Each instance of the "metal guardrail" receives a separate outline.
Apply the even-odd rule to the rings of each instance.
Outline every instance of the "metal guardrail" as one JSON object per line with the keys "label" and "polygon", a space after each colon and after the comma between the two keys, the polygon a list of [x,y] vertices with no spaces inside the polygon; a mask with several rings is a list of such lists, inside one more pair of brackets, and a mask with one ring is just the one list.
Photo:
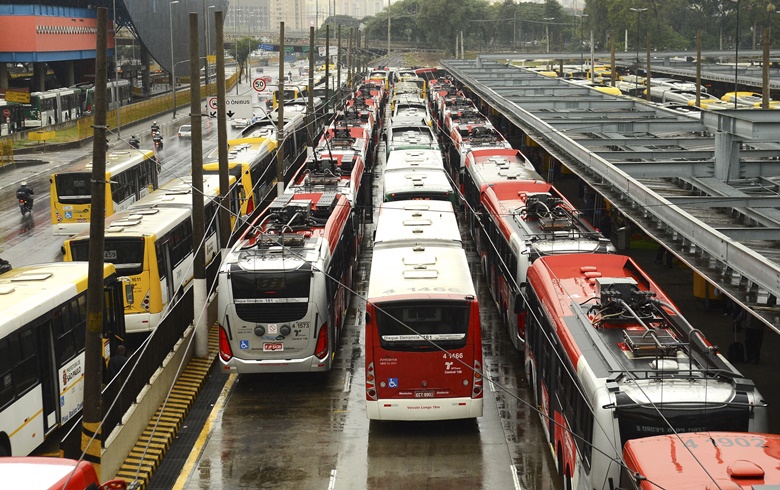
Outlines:
{"label": "metal guardrail", "polygon": [[[118,375],[107,383],[101,394],[103,421],[101,432],[104,442],[114,429],[121,424],[122,417],[134,403],[153,375],[173,349],[175,345],[182,337],[184,332],[194,319],[194,311],[193,288],[189,288],[175,305],[170,312],[146,341],[145,349],[141,349],[128,360]],[[70,430],[61,440],[60,449],[64,457],[78,459],[81,455],[81,425],[82,417],[79,417]]]}

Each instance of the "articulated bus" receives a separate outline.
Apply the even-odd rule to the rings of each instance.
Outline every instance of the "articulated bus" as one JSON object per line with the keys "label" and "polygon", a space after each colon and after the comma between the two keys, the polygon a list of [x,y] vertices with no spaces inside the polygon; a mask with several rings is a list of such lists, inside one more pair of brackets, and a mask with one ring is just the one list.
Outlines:
{"label": "articulated bus", "polygon": [[780,484],[780,435],[774,434],[731,432],[696,432],[654,436],[628,441],[623,450],[624,467],[619,488],[627,490],[659,490],[664,489],[687,490],[715,489],[726,490],[757,490],[763,488],[778,488]]}
{"label": "articulated bus", "polygon": [[[243,199],[241,203],[241,216],[251,216],[254,212],[258,212],[268,203],[269,195],[273,194],[277,181],[277,129],[278,113],[274,112],[242,130],[240,138],[228,141],[228,165],[229,173],[236,178],[243,190]],[[300,113],[284,114],[284,170],[285,182],[296,171],[306,152],[307,144],[307,130],[305,116]],[[205,175],[219,175],[218,148],[209,154],[203,167]],[[317,125],[313,129],[317,132]]]}
{"label": "articulated bus", "polygon": [[453,207],[459,206],[459,196],[455,191],[445,170],[439,169],[405,168],[401,169],[391,170],[386,169],[383,175],[383,201],[428,200],[440,200],[452,202]]}
{"label": "articulated bus", "polygon": [[[106,217],[127,208],[133,203],[158,188],[159,164],[152,150],[129,150],[113,150],[107,155],[105,181],[106,185],[104,202]],[[92,161],[87,161],[70,170],[53,174],[50,179],[50,203],[53,234],[70,236],[88,229],[91,210]]]}
{"label": "articulated bus", "polygon": [[331,370],[347,312],[357,249],[354,213],[350,203],[345,197],[333,192],[306,191],[301,193],[289,192],[277,198],[252,224],[228,254],[219,273],[219,333],[220,357],[224,370],[237,373],[299,372],[320,372]]}
{"label": "articulated bus", "polygon": [[475,418],[483,414],[483,369],[479,306],[452,205],[444,201],[398,201],[382,204],[377,225],[366,307],[365,362],[367,417],[374,420],[435,420]]}
{"label": "articulated bus", "polygon": [[[83,405],[85,368],[85,342],[87,315],[88,262],[66,263],[59,262],[14,268],[0,276],[0,381],[0,456],[26,456],[39,446],[55,429],[77,419]],[[109,353],[116,345],[116,339],[124,336],[124,318],[122,312],[122,285],[112,264],[104,264],[104,287],[103,341]],[[89,373],[96,376],[101,373]]]}
{"label": "articulated bus", "polygon": [[[132,301],[125,297],[124,312],[128,333],[148,332],[154,330],[178,298],[190,287],[194,274],[193,266],[194,252],[192,213],[192,193],[191,178],[182,178],[172,181],[125,210],[106,219],[104,260],[113,264],[122,275],[130,278],[132,285]],[[215,262],[220,251],[217,196],[219,195],[218,176],[204,176],[205,260],[207,269]],[[88,259],[90,236],[88,230],[67,240],[63,244],[64,261]],[[241,187],[231,185],[230,201],[231,213],[235,213],[238,197],[233,193]]]}
{"label": "articulated bus", "polygon": [[[113,110],[131,103],[133,98],[132,85],[130,80],[123,79],[119,80],[110,80],[107,85],[107,98],[108,110]],[[95,90],[94,84],[86,89],[86,95],[84,99],[85,106],[84,111],[91,114],[92,112],[95,100]]]}
{"label": "articulated bus", "polygon": [[767,405],[753,383],[728,362],[700,331],[688,322],[664,293],[630,257],[613,254],[567,254],[539,258],[529,267],[525,289],[527,304],[525,370],[535,403],[539,407],[542,426],[565,488],[608,488],[607,483],[620,481],[621,448],[630,440],[662,434],[710,431],[767,432]]}
{"label": "articulated bus", "polygon": [[61,122],[65,122],[80,117],[82,112],[80,104],[81,96],[81,89],[75,88],[63,88],[40,92],[34,92],[30,94],[30,104],[24,107],[24,127],[41,127],[50,126]]}

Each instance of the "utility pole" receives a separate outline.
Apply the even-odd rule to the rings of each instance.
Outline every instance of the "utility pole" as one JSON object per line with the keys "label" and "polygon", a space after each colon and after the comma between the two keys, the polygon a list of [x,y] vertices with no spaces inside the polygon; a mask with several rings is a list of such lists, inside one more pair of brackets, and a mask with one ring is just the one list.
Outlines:
{"label": "utility pole", "polygon": [[201,119],[201,91],[200,87],[199,26],[198,13],[189,13],[190,73],[190,114],[192,134],[191,143],[192,175],[192,196],[193,244],[195,248],[195,253],[193,267],[193,288],[195,332],[195,357],[208,358],[208,332],[207,317],[202,310],[208,299],[206,280],[205,259],[205,248],[202,244],[205,236],[205,220],[203,192],[202,130]]}
{"label": "utility pole", "polygon": [[284,37],[284,22],[280,22],[280,44],[278,92],[278,102],[277,140],[277,196],[281,196],[284,192],[284,116]]}
{"label": "utility pole", "polygon": [[216,76],[217,102],[218,157],[219,167],[220,205],[219,211],[220,223],[220,245],[223,251],[222,258],[226,256],[231,231],[230,220],[229,191],[229,168],[227,136],[226,107],[225,63],[224,50],[224,36],[223,11],[215,11]]}
{"label": "utility pole", "polygon": [[[333,106],[335,110],[337,100],[340,101],[341,97],[341,67],[342,63],[341,56],[341,41],[342,39],[341,26],[339,23],[337,33],[337,87],[333,90],[337,95],[334,96],[334,101]],[[334,10],[335,8],[335,0],[334,1]]]}
{"label": "utility pole", "polygon": [[[105,210],[103,205],[92,205],[90,213],[90,235],[88,257],[87,327],[85,340],[84,395],[81,449],[86,459],[94,464],[97,474],[100,475],[102,440],[102,411],[101,388],[103,367],[102,354],[104,264]],[[107,8],[99,7],[97,13],[96,64],[92,177],[91,190],[93,203],[103,203],[105,199],[106,157],[107,89],[107,39],[108,19]]]}
{"label": "utility pole", "polygon": [[326,27],[326,39],[325,41],[326,45],[325,68],[325,99],[324,103],[326,104],[325,109],[326,113],[330,113],[330,77],[329,79],[330,72],[329,68],[330,62],[330,54],[329,50],[330,44],[330,26],[329,23]]}
{"label": "utility pole", "polygon": [[313,108],[314,76],[314,43],[315,27],[310,25],[309,54],[308,92],[307,109],[307,144],[308,148],[313,148],[314,144],[313,125],[315,116]]}
{"label": "utility pole", "polygon": [[387,51],[388,65],[389,63],[389,59],[391,51],[391,0],[388,0],[388,12],[387,35]]}
{"label": "utility pole", "polygon": [[697,34],[697,41],[696,76],[696,96],[695,105],[697,108],[701,107],[701,61],[702,41],[701,30],[699,30]]}
{"label": "utility pole", "polygon": [[651,100],[651,60],[650,37],[650,32],[651,31],[647,30],[646,35],[646,54],[647,58],[646,75],[647,75],[646,82],[647,89],[646,94],[646,99],[649,103]]}
{"label": "utility pole", "polygon": [[351,90],[354,84],[353,81],[353,76],[352,69],[353,71],[352,58],[352,46],[353,34],[354,28],[350,28],[348,45],[347,62],[348,69],[347,72],[348,74],[347,83]]}

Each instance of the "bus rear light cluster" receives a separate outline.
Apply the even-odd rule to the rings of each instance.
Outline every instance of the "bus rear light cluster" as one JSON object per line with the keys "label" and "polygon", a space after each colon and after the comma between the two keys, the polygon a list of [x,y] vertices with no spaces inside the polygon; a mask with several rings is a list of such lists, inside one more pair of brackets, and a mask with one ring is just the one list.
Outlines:
{"label": "bus rear light cluster", "polygon": [[219,329],[219,351],[221,359],[226,362],[231,360],[233,356],[226,331],[220,324]]}
{"label": "bus rear light cluster", "polygon": [[520,338],[523,339],[525,338],[526,324],[528,312],[527,311],[523,311],[518,314],[518,333]]}
{"label": "bus rear light cluster", "polygon": [[366,368],[366,400],[378,400],[378,397],[375,384],[375,374],[374,365],[372,361]]}
{"label": "bus rear light cluster", "polygon": [[315,350],[315,356],[319,359],[325,359],[329,351],[328,324],[326,323],[322,325],[319,331],[318,338]]}
{"label": "bus rear light cluster", "polygon": [[479,398],[482,396],[483,388],[483,379],[481,374],[482,370],[482,363],[478,360],[474,361],[473,375],[473,379],[472,398]]}

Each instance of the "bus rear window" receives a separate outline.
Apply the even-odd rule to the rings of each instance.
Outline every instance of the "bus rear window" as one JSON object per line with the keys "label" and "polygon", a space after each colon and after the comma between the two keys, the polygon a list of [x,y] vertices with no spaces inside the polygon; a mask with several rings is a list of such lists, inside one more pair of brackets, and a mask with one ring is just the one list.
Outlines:
{"label": "bus rear window", "polygon": [[396,303],[386,306],[377,305],[376,322],[381,348],[388,350],[435,350],[439,347],[447,349],[463,348],[467,344],[469,322],[470,304],[466,302],[410,302],[408,303]]}
{"label": "bus rear window", "polygon": [[91,179],[91,174],[86,172],[75,172],[73,173],[65,173],[56,175],[55,180],[57,192],[57,197],[60,202],[64,202],[76,204],[85,204],[90,203],[91,193],[91,189],[90,185]]}
{"label": "bus rear window", "polygon": [[[117,270],[118,275],[123,276],[129,276],[139,274],[143,271],[144,251],[144,242],[140,239],[106,239],[104,247],[104,261],[114,264]],[[72,241],[70,245],[72,256],[74,261],[88,261],[89,255],[89,240],[81,240],[79,241]]]}
{"label": "bus rear window", "polygon": [[301,320],[308,312],[309,294],[311,276],[310,267],[290,272],[274,271],[265,272],[235,271],[230,276],[233,295],[237,316],[243,320],[259,323],[266,323]]}

